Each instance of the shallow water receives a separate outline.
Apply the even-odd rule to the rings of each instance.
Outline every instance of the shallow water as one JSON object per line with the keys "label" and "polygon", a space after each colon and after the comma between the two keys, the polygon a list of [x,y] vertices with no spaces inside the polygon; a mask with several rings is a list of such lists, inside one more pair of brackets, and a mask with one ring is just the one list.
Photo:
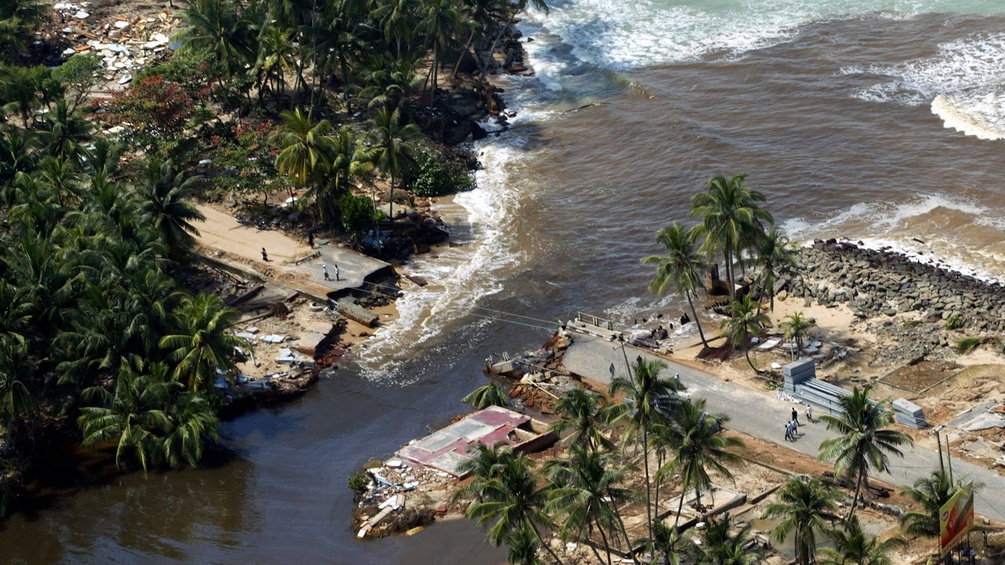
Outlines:
{"label": "shallow water", "polygon": [[583,310],[629,324],[659,312],[676,318],[683,307],[674,297],[653,297],[645,291],[652,272],[638,260],[658,251],[653,233],[674,219],[687,220],[691,198],[712,174],[748,173],[747,184],[767,194],[770,210],[796,240],[844,236],[878,246],[889,245],[990,278],[1005,277],[1005,170],[997,137],[1005,130],[1005,104],[1000,97],[1005,76],[1005,18],[1001,2],[722,0],[699,2],[554,1],[549,17],[531,14],[522,24],[537,76],[501,78],[510,107],[518,110],[511,133],[479,143],[483,164],[478,189],[441,206],[460,246],[413,260],[406,268],[433,283],[399,301],[402,319],[381,329],[356,360],[295,404],[246,416],[224,427],[224,443],[237,458],[216,468],[120,477],[108,485],[79,477],[29,513],[13,517],[0,533],[0,554],[13,563],[274,562],[292,558],[315,563],[501,563],[506,552],[488,548],[475,527],[464,521],[440,524],[414,537],[358,543],[349,529],[351,499],[345,479],[371,457],[386,457],[403,444],[441,426],[466,409],[459,399],[485,381],[480,369],[487,354],[524,350],[542,344],[557,324]]}

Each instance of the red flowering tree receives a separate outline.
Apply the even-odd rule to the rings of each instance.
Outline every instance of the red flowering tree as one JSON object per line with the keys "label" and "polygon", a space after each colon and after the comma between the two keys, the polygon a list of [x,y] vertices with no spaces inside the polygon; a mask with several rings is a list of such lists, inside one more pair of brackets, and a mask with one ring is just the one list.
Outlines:
{"label": "red flowering tree", "polygon": [[114,124],[127,123],[124,137],[137,147],[148,151],[165,150],[170,154],[177,146],[183,131],[193,116],[196,108],[192,98],[180,84],[164,80],[162,76],[153,75],[142,78],[139,82],[120,92],[114,92],[112,98],[106,105],[109,120]]}

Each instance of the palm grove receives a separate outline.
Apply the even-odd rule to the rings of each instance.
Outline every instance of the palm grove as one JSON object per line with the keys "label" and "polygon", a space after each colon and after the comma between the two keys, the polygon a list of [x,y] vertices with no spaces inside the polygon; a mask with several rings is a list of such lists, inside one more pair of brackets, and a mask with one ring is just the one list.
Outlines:
{"label": "palm grove", "polygon": [[[666,363],[639,357],[626,373],[614,378],[605,394],[574,387],[556,401],[553,430],[560,433],[563,450],[542,462],[505,447],[479,446],[466,465],[474,477],[460,495],[473,498],[466,515],[487,527],[490,542],[508,545],[510,564],[561,563],[567,556],[547,542],[546,533],[554,532],[564,541],[586,542],[598,563],[614,563],[623,555],[638,563],[750,564],[764,557],[753,547],[750,526],[737,526],[729,514],[708,519],[705,531],[680,531],[680,517],[686,500],[699,514],[712,509],[712,476],[730,482],[742,441],[734,435],[721,433],[729,416],[705,411],[705,401],[679,395],[685,389],[679,380],[665,375]],[[871,400],[868,386],[841,400],[840,412],[820,419],[836,435],[819,446],[821,461],[834,461],[836,477],[852,490],[847,512],[839,514],[840,491],[835,483],[793,475],[762,510],[764,516],[778,520],[771,536],[776,542],[792,539],[798,564],[891,564],[890,551],[906,544],[900,537],[881,541],[865,534],[857,516],[869,477],[889,470],[890,459],[913,441],[905,432],[889,429],[894,418],[886,402]],[[700,327],[693,299],[705,290],[704,273],[715,258],[751,271],[752,283],[739,298],[731,294],[722,328],[729,344],[745,350],[747,343],[766,329],[761,300],[771,301],[774,280],[796,267],[791,245],[763,207],[765,196],[744,186],[744,175],[712,177],[706,190],[693,198],[692,217],[697,221],[689,230],[679,221],[656,233],[666,254],[643,258],[657,268],[649,289],[660,294],[674,287],[686,299]],[[939,470],[904,491],[919,507],[900,516],[903,534],[931,538],[939,535],[939,510],[961,486]],[[494,383],[473,391],[465,400],[479,409],[491,404],[506,405],[509,397]],[[799,349],[811,322],[795,313],[782,326]],[[644,529],[628,530],[624,512],[644,517]],[[832,547],[817,551],[818,544],[827,539]],[[730,266],[726,272],[730,283],[736,275]],[[666,500],[677,498],[673,508],[667,509]]]}
{"label": "palm grove", "polygon": [[[513,13],[526,5],[505,0],[251,0],[192,0],[180,14],[185,24],[176,37],[182,48],[140,72],[128,88],[103,101],[89,100],[105,65],[98,55],[79,55],[42,65],[32,46],[55,14],[39,0],[4,0],[0,7],[0,223],[0,450],[6,479],[30,462],[35,437],[62,421],[76,426],[85,445],[114,448],[115,464],[144,469],[195,465],[218,434],[220,401],[212,385],[217,375],[228,375],[243,344],[232,332],[238,315],[216,295],[189,292],[180,281],[193,261],[195,223],[203,218],[189,201],[193,197],[219,198],[225,194],[266,197],[276,190],[298,191],[302,215],[321,228],[353,235],[373,226],[381,216],[369,194],[410,184],[431,194],[470,186],[468,172],[445,158],[415,124],[420,118],[428,131],[437,132],[439,80],[456,72],[456,64],[483,65],[475,50],[496,45]],[[115,139],[98,134],[98,124],[119,126]],[[14,479],[1,482],[0,503],[8,501]],[[214,164],[193,174],[196,161]],[[337,126],[323,116],[340,117]]]}

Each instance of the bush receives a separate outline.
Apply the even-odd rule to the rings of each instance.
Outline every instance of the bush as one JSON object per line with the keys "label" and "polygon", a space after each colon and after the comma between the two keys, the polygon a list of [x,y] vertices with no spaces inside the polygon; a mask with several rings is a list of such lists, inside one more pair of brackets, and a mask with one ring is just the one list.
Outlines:
{"label": "bush", "polygon": [[946,321],[945,326],[947,330],[954,330],[961,329],[964,325],[964,318],[956,314],[953,314],[948,317]]}
{"label": "bush", "polygon": [[968,337],[956,341],[955,348],[958,354],[967,354],[973,351],[981,342],[980,338]]}
{"label": "bush", "polygon": [[366,471],[360,470],[348,478],[348,488],[358,495],[365,493],[371,480],[369,475]]}
{"label": "bush", "polygon": [[372,228],[379,219],[379,216],[374,207],[372,199],[366,196],[347,194],[340,198],[339,203],[341,214],[341,221],[342,225],[346,231],[356,235],[362,234],[366,230]]}
{"label": "bush", "polygon": [[422,166],[418,177],[411,186],[413,192],[420,196],[435,196],[472,190],[476,186],[473,176],[461,166],[453,163],[447,163],[435,157],[429,157]]}

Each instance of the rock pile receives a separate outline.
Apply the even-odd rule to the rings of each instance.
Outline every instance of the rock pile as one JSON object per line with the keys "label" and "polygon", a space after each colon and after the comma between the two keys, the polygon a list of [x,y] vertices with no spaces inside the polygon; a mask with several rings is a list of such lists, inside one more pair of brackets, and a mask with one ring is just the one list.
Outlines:
{"label": "rock pile", "polygon": [[888,249],[880,250],[868,249],[847,241],[817,240],[813,245],[799,250],[801,271],[795,278],[779,280],[776,289],[781,300],[789,296],[803,298],[809,304],[813,301],[825,306],[846,304],[862,322],[869,324],[871,329],[897,339],[901,346],[897,356],[912,359],[952,346],[962,334],[951,334],[947,326],[955,326],[971,335],[989,336],[1005,330],[1005,287],[998,283],[990,283],[935,265],[921,263]]}

